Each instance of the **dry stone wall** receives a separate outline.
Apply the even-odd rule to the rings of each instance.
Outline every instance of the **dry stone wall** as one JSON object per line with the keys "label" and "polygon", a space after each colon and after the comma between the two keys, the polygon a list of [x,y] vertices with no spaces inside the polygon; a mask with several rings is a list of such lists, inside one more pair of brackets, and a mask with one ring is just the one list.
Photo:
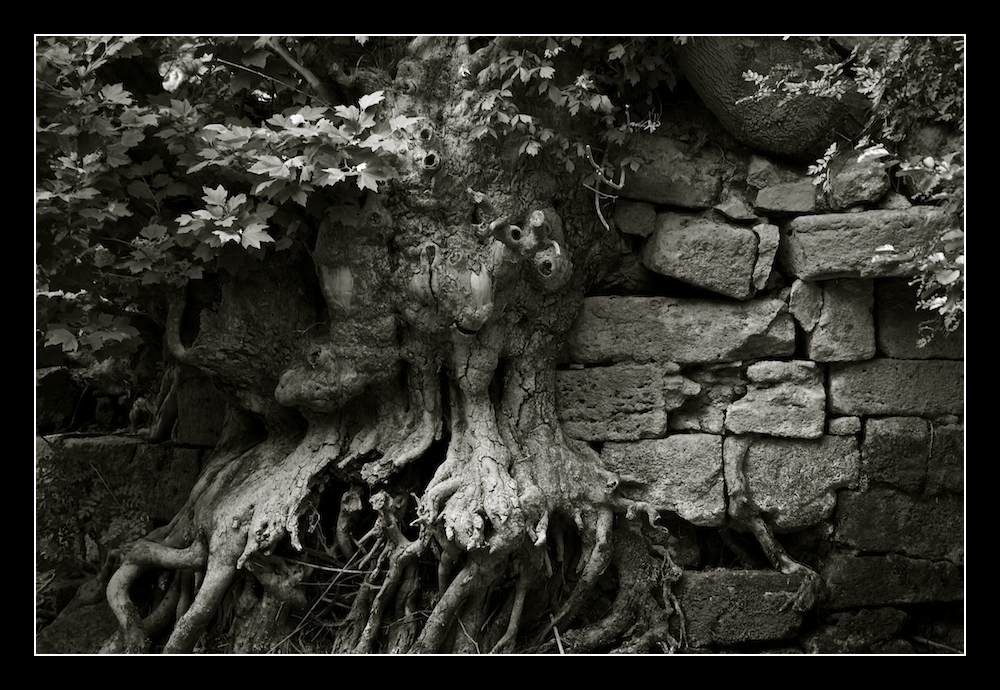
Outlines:
{"label": "dry stone wall", "polygon": [[[628,180],[614,207],[612,231],[620,233],[625,247],[620,270],[585,299],[557,374],[559,413],[568,433],[593,444],[609,467],[632,482],[634,496],[673,516],[685,572],[680,593],[692,648],[738,650],[756,646],[813,652],[911,652],[962,649],[964,573],[964,342],[960,332],[918,348],[919,324],[932,316],[916,309],[912,264],[873,261],[882,245],[917,250],[942,230],[945,218],[935,207],[914,205],[890,187],[890,179],[878,164],[842,163],[825,194],[801,171],[766,158],[649,134],[642,143],[644,166]],[[728,517],[726,469],[743,466],[749,495],[793,557],[820,572],[826,584],[825,598],[807,618],[774,607],[794,582],[772,569],[715,561],[705,531],[726,535],[738,527]]]}

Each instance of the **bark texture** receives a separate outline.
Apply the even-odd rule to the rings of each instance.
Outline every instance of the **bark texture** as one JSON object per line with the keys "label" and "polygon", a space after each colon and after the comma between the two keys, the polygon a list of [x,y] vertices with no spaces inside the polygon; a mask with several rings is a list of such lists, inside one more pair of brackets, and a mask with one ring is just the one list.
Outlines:
{"label": "bark texture", "polygon": [[[465,40],[416,41],[387,89],[391,113],[422,118],[397,177],[382,194],[368,196],[357,228],[324,222],[310,251],[311,275],[304,277],[294,256],[281,268],[226,285],[218,302],[202,311],[197,337],[187,339],[174,327],[168,342],[177,360],[210,373],[234,403],[226,435],[177,518],[127,549],[107,591],[121,628],[108,650],[188,652],[205,643],[205,633],[228,635],[229,649],[265,651],[278,647],[289,608],[307,618],[321,601],[348,609],[330,614],[325,650],[337,652],[503,652],[565,645],[575,651],[614,649],[628,635],[635,647],[677,647],[669,623],[676,607],[669,590],[678,574],[656,512],[619,494],[620,478],[605,469],[594,449],[563,434],[556,415],[554,373],[557,355],[588,280],[614,241],[593,212],[593,192],[540,170],[509,166],[501,148],[488,160],[471,150],[469,104],[459,73],[488,59],[491,46],[471,55]],[[618,589],[604,616],[585,612],[599,578],[613,574]],[[138,604],[130,592],[149,573],[159,573],[159,594]],[[340,598],[309,595],[305,585],[319,582],[329,591],[350,591]],[[176,301],[171,322],[177,327],[184,301]],[[559,632],[580,628],[561,642]]]}

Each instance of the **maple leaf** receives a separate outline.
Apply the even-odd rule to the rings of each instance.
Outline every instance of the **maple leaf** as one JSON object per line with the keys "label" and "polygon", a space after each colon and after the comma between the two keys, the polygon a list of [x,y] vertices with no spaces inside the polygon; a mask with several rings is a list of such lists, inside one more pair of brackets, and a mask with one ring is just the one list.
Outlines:
{"label": "maple leaf", "polygon": [[202,187],[205,194],[202,198],[208,205],[219,206],[224,206],[227,198],[228,194],[224,187],[220,184],[215,190],[208,187]]}
{"label": "maple leaf", "polygon": [[243,247],[252,247],[259,250],[262,242],[274,242],[274,240],[266,231],[267,226],[262,224],[255,223],[250,225],[242,231],[241,243]]}
{"label": "maple leaf", "polygon": [[46,346],[55,345],[61,345],[63,352],[73,352],[77,350],[79,346],[76,336],[67,329],[57,324],[50,326],[45,343]]}
{"label": "maple leaf", "polygon": [[380,90],[362,97],[359,101],[360,110],[366,110],[370,107],[377,104],[383,100],[384,100],[384,91]]}

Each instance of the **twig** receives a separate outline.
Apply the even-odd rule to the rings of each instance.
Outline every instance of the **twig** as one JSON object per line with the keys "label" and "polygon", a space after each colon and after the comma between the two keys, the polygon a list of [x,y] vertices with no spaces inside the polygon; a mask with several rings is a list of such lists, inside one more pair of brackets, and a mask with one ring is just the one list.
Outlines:
{"label": "twig", "polygon": [[555,624],[555,618],[550,613],[550,621],[552,622],[554,635],[558,650],[559,650],[559,654],[565,654],[561,641],[559,633],[558,628]]}

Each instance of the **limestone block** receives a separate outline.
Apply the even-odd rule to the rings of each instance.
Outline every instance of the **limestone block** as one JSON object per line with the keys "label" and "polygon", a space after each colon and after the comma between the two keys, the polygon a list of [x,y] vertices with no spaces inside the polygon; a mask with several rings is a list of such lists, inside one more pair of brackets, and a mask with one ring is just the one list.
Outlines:
{"label": "limestone block", "polygon": [[918,417],[888,417],[884,418],[870,418],[865,421],[865,432],[862,447],[862,476],[865,483],[887,483],[908,492],[915,493],[922,491],[927,475],[931,443],[930,422]]}
{"label": "limestone block", "polygon": [[868,606],[910,604],[940,601],[959,601],[965,596],[961,569],[953,563],[910,558],[894,554],[862,556],[843,554],[832,554],[825,559],[821,572],[828,594],[828,605],[834,610]]}
{"label": "limestone block", "polygon": [[818,524],[832,515],[837,502],[837,490],[858,485],[860,458],[856,438],[844,436],[825,436],[814,440],[736,437],[726,437],[724,453],[727,465],[742,456],[749,495],[757,507],[771,519],[776,529],[784,531],[796,530]]}
{"label": "limestone block", "polygon": [[779,183],[761,189],[757,194],[755,202],[755,208],[758,212],[767,213],[815,213],[820,209],[817,197],[817,188],[808,178],[800,181]]}
{"label": "limestone block", "polygon": [[624,198],[691,209],[705,209],[715,205],[721,188],[722,154],[716,149],[707,146],[695,152],[691,146],[683,142],[655,134],[640,134],[636,142],[635,150],[642,163],[639,169],[627,175],[625,184],[619,195]]}
{"label": "limestone block", "polygon": [[640,365],[620,365],[556,371],[557,412],[565,433],[583,440],[618,440],[648,438],[663,435],[667,427],[667,414],[663,368],[654,364]]}
{"label": "limestone block", "polygon": [[629,498],[646,501],[657,509],[673,512],[686,521],[699,526],[718,526],[724,523],[726,509],[724,487],[722,448],[722,437],[710,434],[674,434],[662,439],[650,439],[631,442],[608,442],[602,448],[602,459],[607,469],[639,481],[637,486],[626,485],[622,492]]}
{"label": "limestone block", "polygon": [[859,155],[849,155],[836,160],[831,167],[830,190],[829,199],[832,210],[841,210],[860,205],[876,203],[891,188],[890,179],[881,161],[876,159],[859,160]]}
{"label": "limestone block", "polygon": [[669,426],[671,430],[703,431],[707,433],[722,434],[724,430],[724,419],[725,411],[732,402],[746,393],[746,383],[741,367],[729,365],[720,365],[715,367],[699,368],[687,373],[699,388],[698,393],[694,395],[669,418]]}
{"label": "limestone block", "polygon": [[647,202],[635,201],[628,199],[620,199],[616,202],[613,218],[619,230],[627,234],[647,237],[653,233],[655,228],[656,216],[655,206]]}
{"label": "limestone block", "polygon": [[752,228],[758,240],[757,249],[757,257],[753,272],[752,281],[755,290],[763,290],[766,286],[773,269],[780,242],[780,231],[777,226],[767,223],[759,223]]}
{"label": "limestone block", "polygon": [[648,268],[659,273],[714,292],[737,299],[746,299],[752,295],[754,271],[757,260],[757,235],[746,227],[698,216],[668,212],[657,215],[654,233],[646,243],[641,254],[641,261]]}
{"label": "limestone block", "polygon": [[829,365],[828,407],[833,414],[862,415],[933,416],[943,414],[962,414],[964,410],[964,362],[945,360],[903,360],[878,358],[862,362],[833,363]]}
{"label": "limestone block", "polygon": [[949,334],[940,331],[923,346],[918,346],[922,323],[940,325],[941,317],[935,312],[917,309],[916,286],[909,285],[907,279],[887,279],[879,282],[876,290],[875,315],[878,325],[878,347],[886,356],[901,359],[962,359],[964,355],[964,335],[961,329]]}
{"label": "limestone block", "polygon": [[826,395],[823,383],[823,372],[813,361],[761,361],[748,366],[747,377],[750,381],[746,396],[732,403],[726,412],[725,425],[727,430],[735,434],[755,433],[778,437],[817,438],[823,435],[826,421]]}
{"label": "limestone block", "polygon": [[839,279],[821,282],[822,302],[819,318],[812,329],[805,329],[806,354],[809,358],[819,362],[852,361],[871,359],[876,355],[873,309],[874,291],[872,280]]}
{"label": "limestone block", "polygon": [[572,362],[587,363],[669,361],[681,363],[721,362],[770,357],[792,356],[795,348],[795,328],[784,299],[764,298],[738,302],[660,297],[598,296],[585,298],[580,312],[567,338],[567,354]]}
{"label": "limestone block", "polygon": [[730,645],[744,642],[787,639],[796,635],[801,624],[801,614],[794,612],[788,604],[795,594],[802,581],[801,576],[784,574],[774,571],[738,570],[719,569],[706,571],[685,571],[675,590],[685,616],[688,645],[696,648],[711,645]]}
{"label": "limestone block", "polygon": [[916,206],[906,210],[873,210],[854,213],[831,213],[798,216],[782,226],[783,239],[780,262],[789,273],[804,280],[818,280],[843,277],[893,277],[913,275],[916,269],[914,261],[902,261],[895,263],[872,260],[885,254],[877,249],[890,244],[899,255],[929,244],[942,233],[949,221],[945,213],[935,207]]}
{"label": "limestone block", "polygon": [[926,499],[916,498],[890,487],[874,486],[865,491],[845,491],[840,494],[834,521],[834,540],[862,551],[900,553],[911,557],[935,560],[948,560],[959,565],[963,562],[964,504],[962,497],[951,494],[944,494]]}

